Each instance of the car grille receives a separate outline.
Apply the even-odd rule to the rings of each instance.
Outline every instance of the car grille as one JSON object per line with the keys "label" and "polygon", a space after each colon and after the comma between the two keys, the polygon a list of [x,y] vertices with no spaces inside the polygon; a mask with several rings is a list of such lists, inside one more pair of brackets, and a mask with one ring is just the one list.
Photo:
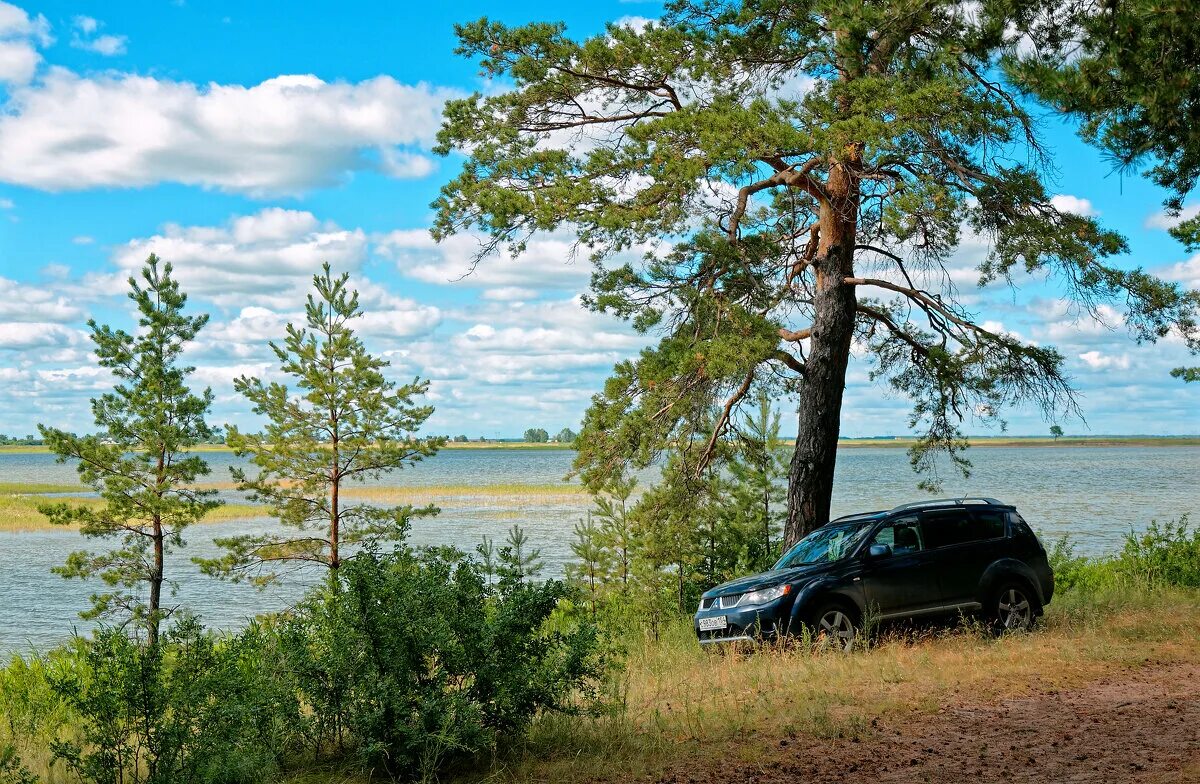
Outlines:
{"label": "car grille", "polygon": [[725,609],[730,609],[736,607],[743,594],[734,594],[717,597],[707,598],[702,600],[702,609],[710,609],[714,608]]}

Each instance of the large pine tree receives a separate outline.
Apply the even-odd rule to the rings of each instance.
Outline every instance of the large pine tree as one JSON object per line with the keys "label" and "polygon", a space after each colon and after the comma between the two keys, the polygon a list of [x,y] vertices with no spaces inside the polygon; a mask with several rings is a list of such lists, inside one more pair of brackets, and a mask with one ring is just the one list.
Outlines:
{"label": "large pine tree", "polygon": [[[1035,122],[997,68],[1039,11],[1014,1],[966,4],[950,0],[677,0],[658,23],[608,27],[604,33],[578,42],[559,23],[510,27],[486,19],[459,27],[460,54],[480,60],[484,74],[507,88],[448,103],[439,151],[465,150],[463,169],[437,200],[436,237],[474,230],[484,238],[479,260],[500,249],[518,253],[533,233],[558,229],[574,232],[598,262],[590,304],[660,335],[659,344],[617,367],[587,414],[578,461],[584,481],[597,486],[678,446],[683,476],[700,477],[736,436],[739,408],[760,389],[796,395],[798,436],[790,464],[785,545],[828,519],[846,375],[854,344],[872,361],[874,377],[913,400],[914,466],[927,470],[945,452],[965,470],[963,419],[996,420],[1006,405],[1030,404],[1054,418],[1076,407],[1060,353],[980,322],[952,285],[950,265],[965,235],[987,248],[977,273],[983,281],[1047,280],[1086,315],[1112,302],[1136,338],[1153,341],[1177,326],[1196,347],[1195,301],[1178,287],[1107,261],[1127,249],[1123,239],[1088,217],[1058,210],[1043,180],[1048,161]],[[641,264],[618,264],[614,255],[657,241]]]}

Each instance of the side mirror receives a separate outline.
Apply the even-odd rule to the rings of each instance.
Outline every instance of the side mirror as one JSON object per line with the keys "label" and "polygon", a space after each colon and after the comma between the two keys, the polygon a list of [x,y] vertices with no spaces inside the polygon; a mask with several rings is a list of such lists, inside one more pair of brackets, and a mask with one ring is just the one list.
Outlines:
{"label": "side mirror", "polygon": [[892,555],[892,548],[886,544],[871,544],[867,552],[867,558],[870,560],[882,559]]}

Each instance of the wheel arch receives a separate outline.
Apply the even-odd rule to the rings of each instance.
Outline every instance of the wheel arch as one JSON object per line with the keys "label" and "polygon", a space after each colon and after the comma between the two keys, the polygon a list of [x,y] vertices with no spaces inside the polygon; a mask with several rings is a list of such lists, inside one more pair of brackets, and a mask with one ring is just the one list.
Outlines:
{"label": "wheel arch", "polygon": [[1033,570],[1027,564],[1015,559],[1007,558],[996,561],[986,569],[981,579],[977,597],[980,604],[986,607],[1000,586],[1007,582],[1015,582],[1026,588],[1037,604],[1037,614],[1042,613],[1045,603],[1039,580]]}

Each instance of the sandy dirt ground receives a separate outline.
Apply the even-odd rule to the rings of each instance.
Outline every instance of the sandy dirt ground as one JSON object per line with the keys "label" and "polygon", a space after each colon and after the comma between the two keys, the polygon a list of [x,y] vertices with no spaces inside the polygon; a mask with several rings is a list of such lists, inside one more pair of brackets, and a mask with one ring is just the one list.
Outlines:
{"label": "sandy dirt ground", "polygon": [[961,698],[936,712],[904,723],[874,721],[874,731],[860,740],[781,739],[763,752],[761,764],[709,762],[690,771],[678,766],[657,780],[665,784],[835,782],[856,783],[931,782],[935,784],[1045,782],[1060,784],[1137,782],[1147,784],[1200,783],[1200,664],[1153,664],[1116,674],[1074,691],[1040,691],[1030,696],[994,704],[975,704]]}

